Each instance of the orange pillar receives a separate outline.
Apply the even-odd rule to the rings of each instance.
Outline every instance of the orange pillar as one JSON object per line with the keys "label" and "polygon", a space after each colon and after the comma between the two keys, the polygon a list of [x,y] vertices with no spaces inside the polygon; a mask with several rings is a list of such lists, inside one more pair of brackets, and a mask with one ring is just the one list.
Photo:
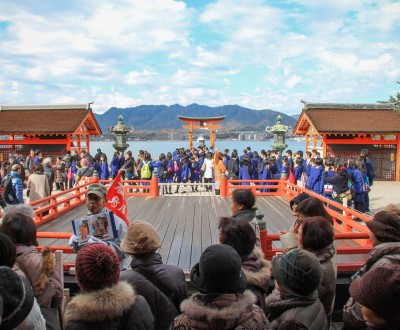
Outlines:
{"label": "orange pillar", "polygon": [[228,196],[227,195],[227,178],[225,174],[223,173],[221,178],[220,181],[220,195],[224,197]]}
{"label": "orange pillar", "polygon": [[153,173],[150,184],[150,195],[151,197],[155,197],[159,196],[159,191],[158,180],[157,175]]}
{"label": "orange pillar", "polygon": [[328,157],[327,156],[327,139],[325,134],[323,134],[323,149],[322,158]]}
{"label": "orange pillar", "polygon": [[215,135],[214,130],[214,124],[212,121],[210,124],[210,145],[213,149],[215,146],[215,138],[214,133]]}
{"label": "orange pillar", "polygon": [[189,125],[189,146],[192,147],[193,145],[193,122],[190,122]]}

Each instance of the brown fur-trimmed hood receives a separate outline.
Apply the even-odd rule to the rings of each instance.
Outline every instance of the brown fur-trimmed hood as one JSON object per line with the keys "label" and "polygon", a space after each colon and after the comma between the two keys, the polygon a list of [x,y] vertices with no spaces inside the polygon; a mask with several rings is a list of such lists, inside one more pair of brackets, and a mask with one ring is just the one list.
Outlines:
{"label": "brown fur-trimmed hood", "polygon": [[205,303],[206,297],[212,295],[195,294],[187,300],[183,301],[180,307],[182,312],[183,313],[194,319],[206,319],[210,321],[217,319],[238,319],[250,306],[256,302],[256,297],[251,291],[247,290],[242,294],[237,295],[233,294],[222,294],[217,296],[210,302]]}
{"label": "brown fur-trimmed hood", "polygon": [[270,261],[266,260],[261,249],[255,248],[252,253],[248,256],[242,259],[242,268],[247,278],[248,284],[253,286],[257,286],[263,288],[269,288],[269,282],[271,275],[271,265]]}
{"label": "brown fur-trimmed hood", "polygon": [[136,294],[132,286],[126,282],[120,281],[117,285],[100,290],[88,292],[83,292],[75,296],[68,304],[65,311],[65,322],[72,321],[99,322],[112,318],[120,316],[134,305],[136,301]]}

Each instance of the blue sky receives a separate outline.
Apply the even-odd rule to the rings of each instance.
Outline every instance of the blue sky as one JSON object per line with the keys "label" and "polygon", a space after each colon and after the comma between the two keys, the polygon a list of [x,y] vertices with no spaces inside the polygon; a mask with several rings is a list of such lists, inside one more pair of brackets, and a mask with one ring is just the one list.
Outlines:
{"label": "blue sky", "polygon": [[333,1],[311,0],[268,1],[256,0],[177,1],[167,0],[84,0],[69,0],[13,1],[1,0],[0,8],[0,104],[88,103],[94,100],[93,111],[101,113],[113,106],[126,107],[144,104],[186,105],[194,103],[216,106],[235,104],[253,109],[271,109],[290,114],[301,113],[301,99],[311,102],[374,103],[397,93],[400,75],[400,1],[378,0],[337,0]]}

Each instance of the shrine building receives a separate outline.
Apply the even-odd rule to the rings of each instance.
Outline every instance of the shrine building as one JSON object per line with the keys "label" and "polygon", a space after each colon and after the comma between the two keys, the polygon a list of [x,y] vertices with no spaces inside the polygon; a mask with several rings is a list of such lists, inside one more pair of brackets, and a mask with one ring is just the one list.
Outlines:
{"label": "shrine building", "polygon": [[25,158],[29,153],[30,149],[39,150],[47,157],[52,157],[54,160],[57,156],[65,155],[67,150],[75,150],[79,152],[82,150],[90,151],[90,136],[100,136],[102,133],[89,104],[61,104],[59,105],[0,105],[0,161],[8,160],[10,152],[15,152],[21,155]]}
{"label": "shrine building", "polygon": [[389,103],[373,104],[348,104],[326,103],[309,103],[302,101],[304,106],[293,133],[298,136],[305,135],[307,152],[315,149],[320,151],[322,157],[347,158],[358,158],[362,149],[369,149],[368,157],[372,160],[376,180],[383,180],[400,181],[400,112],[395,110],[394,105]]}

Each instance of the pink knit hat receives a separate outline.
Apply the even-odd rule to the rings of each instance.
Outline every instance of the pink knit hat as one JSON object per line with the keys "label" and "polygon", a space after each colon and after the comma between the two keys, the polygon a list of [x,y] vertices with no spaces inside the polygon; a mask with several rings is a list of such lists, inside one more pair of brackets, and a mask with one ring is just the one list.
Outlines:
{"label": "pink knit hat", "polygon": [[80,161],[80,165],[83,166],[87,166],[88,164],[88,160],[86,158],[82,158]]}

